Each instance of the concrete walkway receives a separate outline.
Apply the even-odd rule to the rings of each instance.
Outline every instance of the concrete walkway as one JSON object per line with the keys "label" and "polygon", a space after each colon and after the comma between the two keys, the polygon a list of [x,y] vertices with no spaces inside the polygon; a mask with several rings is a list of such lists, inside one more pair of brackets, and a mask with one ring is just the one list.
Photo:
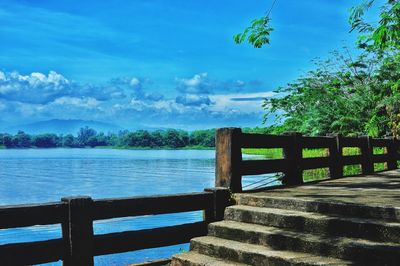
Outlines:
{"label": "concrete walkway", "polygon": [[374,175],[365,176],[347,177],[334,180],[329,180],[313,184],[290,188],[282,189],[277,189],[251,194],[253,196],[262,196],[288,198],[292,198],[333,203],[362,204],[372,206],[400,208],[400,170],[394,170],[374,174]]}

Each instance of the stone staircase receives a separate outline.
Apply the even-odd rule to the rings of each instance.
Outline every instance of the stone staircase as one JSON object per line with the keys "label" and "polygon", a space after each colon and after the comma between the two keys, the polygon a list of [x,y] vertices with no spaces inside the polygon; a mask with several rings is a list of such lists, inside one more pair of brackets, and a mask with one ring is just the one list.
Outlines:
{"label": "stone staircase", "polygon": [[209,224],[208,236],[195,238],[191,242],[190,252],[181,253],[173,257],[171,266],[204,265],[238,266],[243,265],[400,265],[400,209],[391,207],[335,201],[324,201],[312,199],[304,199],[292,197],[277,197],[273,194],[236,194],[237,205],[228,207],[225,211],[225,217],[223,221]]}

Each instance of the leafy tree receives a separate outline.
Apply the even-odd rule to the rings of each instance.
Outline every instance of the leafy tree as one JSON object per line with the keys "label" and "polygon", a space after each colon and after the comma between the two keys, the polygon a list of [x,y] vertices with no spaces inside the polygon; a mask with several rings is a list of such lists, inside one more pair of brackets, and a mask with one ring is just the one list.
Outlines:
{"label": "leafy tree", "polygon": [[43,134],[35,136],[32,138],[32,142],[33,146],[39,147],[42,148],[53,148],[59,146],[59,138],[57,135],[53,134]]}
{"label": "leafy tree", "polygon": [[369,70],[374,69],[376,61],[361,56],[356,60],[357,65],[349,58],[337,52],[332,60],[318,62],[316,70],[308,72],[306,76],[276,91],[281,97],[268,99],[264,102],[264,106],[267,111],[265,118],[275,115],[277,122],[281,122],[282,126],[274,129],[278,131],[298,131],[310,135],[323,135],[329,133],[341,133],[345,135],[362,135],[369,134],[375,136],[384,135],[389,128],[381,125],[385,123],[385,117],[380,115],[381,107],[375,103],[380,101],[381,97],[375,94],[378,84],[374,78],[370,75]]}
{"label": "leafy tree", "polygon": [[22,131],[18,131],[18,133],[14,136],[12,140],[13,144],[14,147],[23,148],[28,148],[32,146],[31,141],[31,136]]}
{"label": "leafy tree", "polygon": [[62,140],[62,146],[67,147],[74,147],[78,146],[78,144],[76,140],[72,134],[68,134],[64,136]]}
{"label": "leafy tree", "polygon": [[7,148],[11,148],[15,145],[13,145],[13,140],[12,136],[8,134],[4,134],[2,139],[3,145],[7,147]]}
{"label": "leafy tree", "polygon": [[188,132],[186,132],[179,130],[172,129],[168,129],[165,133],[165,144],[170,147],[178,148],[183,147],[188,145],[189,141],[189,137],[187,133]]}
{"label": "leafy tree", "polygon": [[245,40],[256,48],[260,48],[264,45],[270,43],[270,34],[273,30],[273,29],[270,25],[270,21],[271,19],[267,16],[263,16],[262,18],[256,19],[252,21],[250,26],[245,29],[242,33],[237,34],[234,36],[234,40],[236,44],[240,44]]}
{"label": "leafy tree", "polygon": [[374,0],[363,1],[360,5],[352,8],[349,21],[352,28],[360,33],[358,44],[360,48],[377,55],[382,62],[377,77],[381,85],[378,93],[385,97],[378,103],[389,119],[387,123],[391,130],[393,136],[400,137],[400,1],[396,0],[389,0],[380,7],[380,20],[376,23],[365,21],[365,15],[369,8],[374,4]]}
{"label": "leafy tree", "polygon": [[97,133],[94,129],[90,128],[87,126],[83,128],[80,128],[79,133],[78,131],[77,139],[80,146],[85,146],[89,145],[89,140],[91,137],[95,137]]}
{"label": "leafy tree", "polygon": [[274,0],[270,8],[265,15],[259,18],[252,21],[250,26],[249,26],[241,33],[235,35],[234,40],[236,44],[240,44],[246,40],[251,45],[256,48],[260,48],[265,45],[270,43],[270,35],[273,29],[270,25],[271,20],[270,16],[273,9],[277,1],[278,0]]}
{"label": "leafy tree", "polygon": [[196,146],[213,147],[215,146],[215,131],[214,129],[211,129],[207,130],[199,130],[193,131],[190,135],[190,145]]}
{"label": "leafy tree", "polygon": [[349,22],[351,25],[351,30],[356,30],[360,32],[359,41],[358,43],[361,48],[378,51],[381,53],[395,52],[397,53],[400,46],[400,1],[396,0],[389,0],[381,7],[380,18],[379,22],[376,24],[365,21],[365,14],[369,10],[376,0],[364,0],[362,3],[352,8]]}
{"label": "leafy tree", "polygon": [[[294,82],[276,90],[279,96],[265,101],[263,106],[266,110],[265,120],[274,114],[276,124],[268,130],[279,134],[284,131],[298,131],[312,135],[319,135],[329,133],[341,133],[345,135],[361,135],[382,136],[390,134],[396,137],[400,137],[400,0],[388,0],[381,6],[380,19],[377,23],[372,23],[365,20],[365,14],[376,2],[372,0],[365,0],[359,5],[352,8],[349,19],[352,31],[358,31],[360,35],[357,44],[359,55],[354,58],[346,48],[341,52],[336,52],[330,60],[317,62],[316,68]],[[271,31],[269,13],[261,19],[254,20],[251,26],[245,29],[243,33],[234,37],[236,43],[241,43],[246,40],[258,49],[269,42],[269,35]]]}
{"label": "leafy tree", "polygon": [[153,147],[161,147],[166,145],[164,135],[163,137],[163,132],[159,130],[158,130],[151,133],[151,136]]}

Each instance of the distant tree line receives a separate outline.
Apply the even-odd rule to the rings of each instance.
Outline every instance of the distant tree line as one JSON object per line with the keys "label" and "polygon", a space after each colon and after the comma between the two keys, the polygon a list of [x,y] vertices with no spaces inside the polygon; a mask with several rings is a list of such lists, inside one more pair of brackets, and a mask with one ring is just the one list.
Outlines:
{"label": "distant tree line", "polygon": [[201,147],[206,148],[213,148],[215,145],[215,129],[201,130],[197,130],[190,132],[182,130],[173,129],[150,131],[144,130],[130,131],[126,130],[115,133],[111,133],[105,134],[88,127],[84,127],[79,130],[76,136],[70,134],[62,135],[58,135],[50,133],[34,135],[28,134],[22,131],[18,131],[15,135],[4,133],[0,133],[0,146],[4,146],[7,148],[46,148],[67,147],[71,148],[94,147],[102,146],[119,147],[168,148]]}

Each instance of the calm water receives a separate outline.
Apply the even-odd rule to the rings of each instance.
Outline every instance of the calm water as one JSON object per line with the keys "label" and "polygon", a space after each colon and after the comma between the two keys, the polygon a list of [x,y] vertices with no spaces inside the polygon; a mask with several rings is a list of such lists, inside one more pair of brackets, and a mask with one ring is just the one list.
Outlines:
{"label": "calm water", "polygon": [[[61,197],[76,195],[87,195],[93,198],[100,198],[179,193],[197,192],[214,185],[214,151],[174,150],[127,150],[93,149],[29,149],[27,150],[0,150],[0,205],[10,204],[39,203],[53,201],[59,201]],[[94,228],[95,234],[134,230],[186,223],[202,220],[201,212],[186,213],[139,217],[133,218],[107,220],[95,223]],[[96,265],[120,265],[169,257],[173,254],[188,249],[188,244],[176,246],[103,256],[95,257]],[[60,225],[40,226],[6,230],[0,230],[0,244],[57,238],[61,236]],[[47,265],[61,265],[60,262]]]}

